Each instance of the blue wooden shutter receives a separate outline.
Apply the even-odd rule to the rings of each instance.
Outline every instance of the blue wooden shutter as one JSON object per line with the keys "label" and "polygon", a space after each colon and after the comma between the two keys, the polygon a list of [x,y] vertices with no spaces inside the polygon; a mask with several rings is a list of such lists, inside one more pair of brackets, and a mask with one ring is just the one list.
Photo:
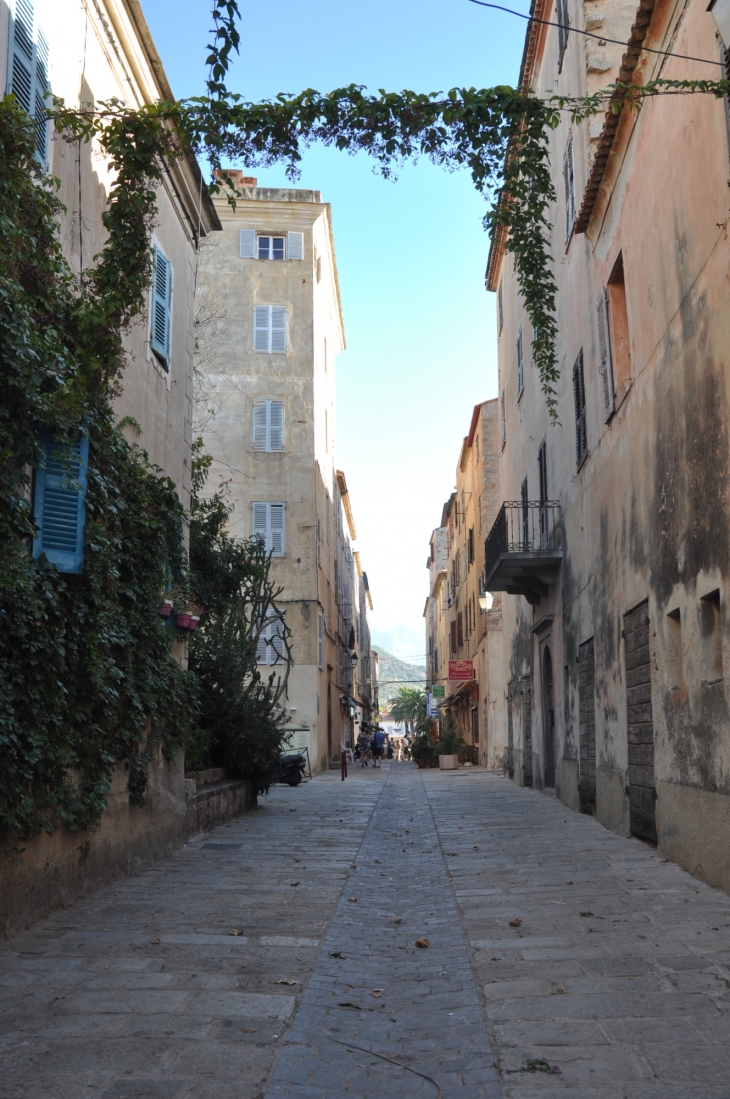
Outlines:
{"label": "blue wooden shutter", "polygon": [[61,572],[79,574],[83,571],[84,545],[85,504],[88,462],[88,439],[82,436],[75,445],[62,444],[49,436],[41,441],[43,452],[41,465],[36,472],[34,502],[34,519],[39,532],[33,542],[33,557],[38,558],[42,552]]}
{"label": "blue wooden shutter", "polygon": [[34,60],[34,9],[29,0],[16,0],[15,9],[12,20],[9,55],[8,91],[14,94],[19,105],[31,115],[34,109]]}
{"label": "blue wooden shutter", "polygon": [[168,260],[159,249],[155,247],[153,267],[151,331],[150,342],[152,349],[159,357],[169,372],[170,354],[170,324],[172,281],[172,269]]}

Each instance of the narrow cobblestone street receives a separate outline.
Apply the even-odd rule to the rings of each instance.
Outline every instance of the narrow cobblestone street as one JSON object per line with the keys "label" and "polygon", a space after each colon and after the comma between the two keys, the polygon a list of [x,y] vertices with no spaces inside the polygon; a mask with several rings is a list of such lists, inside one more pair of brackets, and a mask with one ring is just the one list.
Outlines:
{"label": "narrow cobblestone street", "polygon": [[730,1092],[730,898],[694,879],[639,841],[623,839],[548,797],[477,769],[419,772],[409,763],[378,771],[353,769],[346,784],[331,772],[298,789],[278,788],[260,809],[191,842],[171,859],[132,879],[120,881],[8,942],[0,954],[2,1099],[258,1099],[370,1099],[383,1095],[464,1099],[591,1097],[606,1099],[727,1099]]}

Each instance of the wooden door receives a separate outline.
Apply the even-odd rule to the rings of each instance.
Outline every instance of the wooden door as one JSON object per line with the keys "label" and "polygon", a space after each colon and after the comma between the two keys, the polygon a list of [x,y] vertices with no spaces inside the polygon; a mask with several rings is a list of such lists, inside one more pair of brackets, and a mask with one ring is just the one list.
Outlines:
{"label": "wooden door", "polygon": [[654,767],[654,746],[651,695],[651,675],[648,602],[644,602],[624,616],[625,659],[627,703],[628,770],[630,810],[630,830],[632,834],[651,841],[657,842],[655,806],[656,794]]}

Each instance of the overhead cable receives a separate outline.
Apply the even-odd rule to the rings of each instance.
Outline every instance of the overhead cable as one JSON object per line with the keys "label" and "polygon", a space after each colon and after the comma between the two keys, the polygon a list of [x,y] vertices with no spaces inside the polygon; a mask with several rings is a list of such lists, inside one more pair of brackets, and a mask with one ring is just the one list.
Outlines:
{"label": "overhead cable", "polygon": [[[578,29],[569,25],[540,19],[484,0],[469,0],[477,5],[511,14],[531,22],[563,29],[567,32],[597,39],[603,43],[613,43],[628,48],[629,44],[623,41],[605,37],[604,35]],[[641,44],[640,50],[667,57],[671,57],[719,66],[724,68],[724,63],[719,60],[710,60],[672,52],[654,49]]]}

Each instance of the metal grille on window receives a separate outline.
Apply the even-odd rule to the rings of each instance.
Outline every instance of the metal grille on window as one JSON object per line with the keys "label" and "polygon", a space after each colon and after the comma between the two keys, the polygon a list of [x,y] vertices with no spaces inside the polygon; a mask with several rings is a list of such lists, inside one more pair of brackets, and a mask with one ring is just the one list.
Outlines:
{"label": "metal grille on window", "polygon": [[578,468],[582,465],[587,455],[587,440],[586,407],[584,373],[583,352],[581,348],[573,370],[574,401],[576,428],[576,454]]}

